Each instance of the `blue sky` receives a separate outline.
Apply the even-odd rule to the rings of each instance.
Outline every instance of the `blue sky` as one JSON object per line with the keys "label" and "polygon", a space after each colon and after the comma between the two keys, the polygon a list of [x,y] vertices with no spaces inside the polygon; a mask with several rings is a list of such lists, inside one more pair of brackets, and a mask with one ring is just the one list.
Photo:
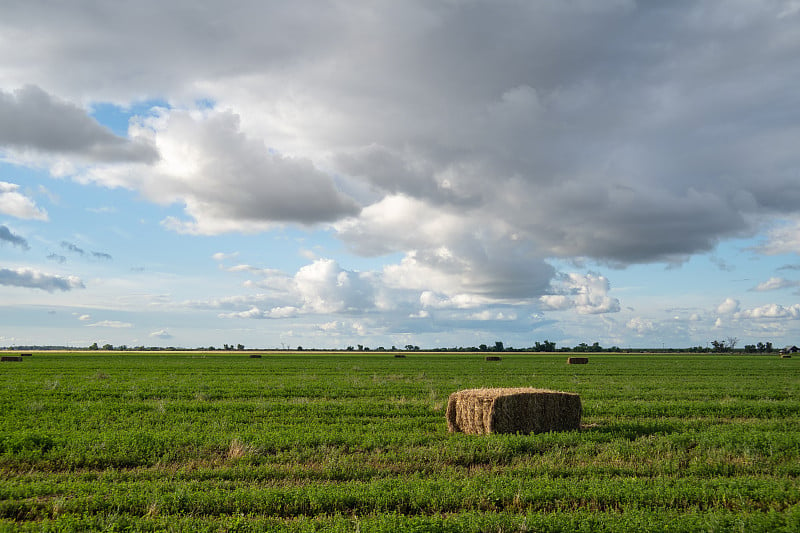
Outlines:
{"label": "blue sky", "polygon": [[392,4],[321,2],[242,2],[228,11],[211,2],[138,3],[123,6],[85,0],[59,6],[33,1],[0,6],[0,210],[0,345],[222,346],[343,348],[349,345],[448,347],[495,343],[522,348],[546,339],[568,347],[584,342],[625,347],[706,346],[711,340],[737,338],[739,346],[770,341],[777,346],[800,343],[800,96],[795,89],[800,73],[800,10],[795,2],[654,3],[614,0],[590,2],[407,2]]}

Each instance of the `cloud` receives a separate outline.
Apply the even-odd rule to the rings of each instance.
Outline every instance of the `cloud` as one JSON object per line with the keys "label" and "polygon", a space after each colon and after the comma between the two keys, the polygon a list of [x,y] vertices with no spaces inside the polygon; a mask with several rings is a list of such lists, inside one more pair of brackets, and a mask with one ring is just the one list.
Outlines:
{"label": "cloud", "polygon": [[171,334],[167,331],[163,329],[155,331],[154,331],[149,334],[149,336],[155,338],[164,339],[164,340],[173,338],[173,335]]}
{"label": "cloud", "polygon": [[283,155],[268,147],[263,140],[251,137],[241,130],[239,116],[231,111],[206,110],[202,112],[163,110],[157,117],[144,120],[140,127],[141,135],[149,135],[161,153],[161,159],[153,165],[97,166],[87,169],[78,179],[111,187],[120,186],[139,190],[152,201],[163,204],[182,203],[188,219],[169,217],[162,222],[166,228],[182,233],[212,235],[230,232],[262,232],[277,223],[293,222],[308,225],[332,221],[342,217],[357,214],[360,208],[353,200],[338,190],[332,177],[317,168],[309,158]]}
{"label": "cloud", "polygon": [[62,264],[66,263],[67,259],[65,256],[59,254],[53,253],[52,253],[47,256],[48,261],[49,260],[54,261],[60,263],[58,264]]}
{"label": "cloud", "polygon": [[738,312],[740,307],[739,301],[733,298],[728,297],[719,305],[716,312],[722,315],[726,315]]}
{"label": "cloud", "polygon": [[800,253],[800,217],[796,217],[791,219],[784,219],[780,221],[768,231],[766,238],[766,242],[756,248],[757,251],[769,255],[774,255]]}
{"label": "cloud", "polygon": [[626,322],[626,327],[640,335],[646,334],[655,331],[656,327],[652,320],[646,319],[639,317],[635,317]]}
{"label": "cloud", "polygon": [[619,300],[608,295],[610,288],[610,283],[604,276],[592,274],[583,275],[575,273],[570,273],[559,276],[553,285],[554,294],[543,295],[539,299],[544,309],[548,310],[559,311],[574,309],[581,314],[599,314],[620,312]]}
{"label": "cloud", "polygon": [[800,304],[794,304],[790,306],[785,306],[777,304],[768,304],[756,308],[743,310],[736,313],[735,318],[740,319],[791,319],[793,320],[800,319]]}
{"label": "cloud", "polygon": [[48,220],[47,212],[43,209],[38,208],[32,200],[18,192],[19,185],[12,183],[0,181],[0,213],[6,214],[20,219]]}
{"label": "cloud", "polygon": [[0,92],[0,146],[22,151],[29,150],[46,153],[76,155],[91,161],[128,161],[153,162],[158,156],[153,147],[139,140],[133,141],[117,136],[88,115],[84,110],[68,102],[55,98],[35,85],[27,85],[11,93]]}
{"label": "cloud", "polygon": [[79,288],[85,288],[84,284],[78,277],[72,276],[65,277],[44,273],[33,269],[27,268],[12,269],[0,268],[0,285],[40,289],[48,292],[61,291],[68,291]]}
{"label": "cloud", "polygon": [[772,277],[766,281],[759,284],[751,290],[761,292],[766,291],[781,290],[779,289],[790,288],[800,286],[800,282],[778,277]]}
{"label": "cloud", "polygon": [[109,261],[113,259],[111,255],[107,253],[92,251],[91,254],[95,259],[105,260],[109,260]]}
{"label": "cloud", "polygon": [[133,324],[126,322],[117,321],[109,320],[105,320],[90,324],[87,324],[87,327],[92,327],[115,328],[132,328]]}
{"label": "cloud", "polygon": [[79,255],[83,256],[86,252],[75,244],[67,241],[63,241],[59,244],[62,248]]}
{"label": "cloud", "polygon": [[30,248],[28,244],[27,240],[22,237],[11,232],[8,227],[4,225],[0,225],[0,244],[7,242],[26,250]]}

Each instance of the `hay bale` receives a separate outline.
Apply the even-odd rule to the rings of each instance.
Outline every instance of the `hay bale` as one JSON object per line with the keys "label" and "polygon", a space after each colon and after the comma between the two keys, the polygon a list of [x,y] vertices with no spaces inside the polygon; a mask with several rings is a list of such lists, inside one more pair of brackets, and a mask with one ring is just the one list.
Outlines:
{"label": "hay bale", "polygon": [[262,357],[261,354],[251,354],[250,353],[249,358],[260,358]]}
{"label": "hay bale", "polygon": [[28,353],[21,353],[20,356],[23,357],[29,357],[33,355],[34,354]]}
{"label": "hay bale", "polygon": [[582,410],[579,394],[532,388],[487,388],[483,389],[469,389],[452,393],[449,398],[446,413],[449,432],[462,432],[468,434],[519,433],[526,434],[579,429]]}
{"label": "hay bale", "polygon": [[501,361],[502,358],[499,356],[486,356],[485,359],[487,361]]}
{"label": "hay bale", "polygon": [[781,355],[782,360],[783,359],[787,359],[791,358],[791,355],[789,354],[785,354]]}
{"label": "hay bale", "polygon": [[394,357],[397,358],[404,358],[407,356],[404,354],[395,354]]}
{"label": "hay bale", "polygon": [[22,361],[22,357],[20,356],[0,356],[0,361],[5,362],[20,362]]}
{"label": "hay bale", "polygon": [[568,357],[567,364],[588,364],[588,358],[586,357]]}

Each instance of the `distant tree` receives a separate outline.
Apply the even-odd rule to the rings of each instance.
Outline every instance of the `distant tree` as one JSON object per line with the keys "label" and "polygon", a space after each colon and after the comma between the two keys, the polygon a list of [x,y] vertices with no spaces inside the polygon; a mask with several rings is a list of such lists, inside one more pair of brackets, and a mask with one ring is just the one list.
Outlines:
{"label": "distant tree", "polygon": [[546,339],[543,343],[536,341],[534,347],[535,351],[542,352],[554,352],[556,348],[556,343],[552,342]]}
{"label": "distant tree", "polygon": [[347,346],[346,350],[349,351],[354,351],[354,347],[352,346]]}
{"label": "distant tree", "polygon": [[729,336],[726,340],[727,347],[732,353],[734,350],[736,345],[739,341],[740,340],[736,337]]}
{"label": "distant tree", "polygon": [[237,350],[241,350],[240,351],[245,349],[245,346],[242,344],[237,344]]}
{"label": "distant tree", "polygon": [[480,344],[479,349],[481,351],[486,351],[488,350],[488,346],[485,344]]}
{"label": "distant tree", "polygon": [[303,351],[303,347],[302,346],[298,346],[297,349],[297,351]]}
{"label": "distant tree", "polygon": [[504,343],[501,341],[496,341],[494,350],[498,352],[500,352],[504,351]]}
{"label": "distant tree", "polygon": [[573,351],[578,352],[585,352],[589,351],[589,345],[584,342],[585,343],[581,343],[573,348]]}
{"label": "distant tree", "polygon": [[113,345],[109,344],[104,344],[102,348],[104,350],[113,350]]}
{"label": "distant tree", "polygon": [[99,350],[97,342],[94,342],[93,344],[89,346],[89,349],[92,350]]}
{"label": "distant tree", "polygon": [[358,350],[361,351],[363,351],[363,347],[364,349],[363,345],[359,344],[356,346],[358,346]]}

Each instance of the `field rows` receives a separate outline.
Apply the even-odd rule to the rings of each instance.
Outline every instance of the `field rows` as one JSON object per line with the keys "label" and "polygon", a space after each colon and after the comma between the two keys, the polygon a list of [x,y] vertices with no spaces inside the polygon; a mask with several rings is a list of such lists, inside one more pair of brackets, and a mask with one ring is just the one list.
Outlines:
{"label": "field rows", "polygon": [[[501,362],[487,362],[478,354],[414,354],[399,360],[387,355],[284,355],[250,359],[245,355],[167,354],[152,355],[36,354],[23,362],[0,366],[0,530],[62,530],[353,531],[439,530],[444,531],[695,531],[699,530],[800,531],[800,383],[797,362],[773,357],[662,355],[592,355],[589,365],[566,365],[562,355],[506,354]],[[533,435],[470,436],[447,433],[443,407],[451,391],[482,386],[532,386],[580,393],[584,410],[582,431]]]}

